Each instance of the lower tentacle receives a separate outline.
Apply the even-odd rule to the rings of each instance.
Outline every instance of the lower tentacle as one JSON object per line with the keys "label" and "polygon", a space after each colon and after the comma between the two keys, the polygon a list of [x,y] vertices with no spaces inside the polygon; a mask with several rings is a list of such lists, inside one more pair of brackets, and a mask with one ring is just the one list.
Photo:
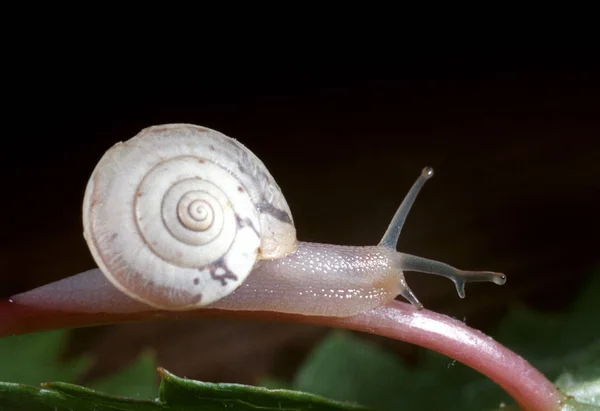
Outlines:
{"label": "lower tentacle", "polygon": [[401,261],[400,265],[403,270],[408,271],[412,271],[437,275],[443,276],[452,280],[455,284],[459,298],[465,298],[465,284],[468,282],[492,282],[496,284],[501,285],[506,282],[506,277],[504,274],[490,271],[469,271],[461,270],[441,262],[425,258],[399,252]]}

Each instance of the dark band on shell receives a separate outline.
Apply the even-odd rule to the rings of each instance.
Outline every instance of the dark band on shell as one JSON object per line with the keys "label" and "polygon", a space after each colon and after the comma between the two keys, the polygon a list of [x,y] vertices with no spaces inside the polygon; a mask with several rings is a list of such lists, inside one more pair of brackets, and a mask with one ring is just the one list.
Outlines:
{"label": "dark band on shell", "polygon": [[279,209],[275,207],[271,204],[267,202],[264,202],[257,205],[257,209],[262,213],[268,214],[270,215],[279,221],[290,224],[293,224],[292,220],[290,216],[286,211]]}
{"label": "dark band on shell", "polygon": [[[227,280],[231,280],[235,282],[238,281],[238,277],[227,267],[223,258],[221,258],[215,262],[207,267],[213,280],[220,282],[222,286],[227,286]],[[216,273],[220,269],[225,272],[221,274]]]}

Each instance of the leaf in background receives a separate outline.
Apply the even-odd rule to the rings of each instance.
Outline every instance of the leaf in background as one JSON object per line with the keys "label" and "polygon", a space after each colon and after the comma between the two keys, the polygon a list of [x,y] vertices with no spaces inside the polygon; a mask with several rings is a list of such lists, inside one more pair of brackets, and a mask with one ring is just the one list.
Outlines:
{"label": "leaf in background", "polygon": [[[338,400],[347,399],[377,409],[395,411],[399,409],[440,410],[446,409],[479,410],[500,404],[500,400],[496,399],[491,403],[487,397],[483,399],[464,396],[462,386],[480,375],[476,372],[437,353],[427,352],[425,361],[415,370],[411,370],[403,364],[400,359],[375,344],[363,340],[347,331],[334,331],[316,348],[299,371],[294,381],[293,388]],[[509,402],[510,398],[498,387],[492,384],[497,397]]]}
{"label": "leaf in background", "polygon": [[513,310],[502,322],[496,334],[496,339],[500,341],[506,346],[522,356],[547,376],[550,380],[554,380],[564,372],[570,372],[586,379],[593,379],[600,376],[600,269],[596,271],[583,286],[582,290],[570,309],[563,315],[554,315],[537,313],[532,310],[522,307]]}
{"label": "leaf in background", "polygon": [[598,340],[600,337],[600,323],[599,319],[600,309],[600,265],[594,272],[595,274],[590,277],[586,284],[582,287],[578,297],[574,302],[570,312],[569,319],[565,325],[564,334],[565,343],[568,343],[573,340],[576,345],[582,340]]}
{"label": "leaf in background", "polygon": [[[60,358],[67,341],[69,331],[63,330],[52,331],[0,338],[0,381],[4,381],[32,385],[38,385],[47,381],[61,381],[67,383],[75,383],[92,364],[92,359],[88,357],[78,358],[64,362]],[[92,382],[91,386],[98,390],[109,394],[126,396],[143,399],[143,398],[154,399],[158,385],[155,372],[156,368],[154,359],[149,353],[145,353],[126,369],[101,380]]]}
{"label": "leaf in background", "polygon": [[155,358],[152,352],[148,351],[142,353],[135,362],[125,369],[115,374],[90,384],[92,389],[112,395],[126,397],[141,399],[155,399],[158,387],[158,383],[155,372],[156,368]]}
{"label": "leaf in background", "polygon": [[600,378],[590,381],[582,380],[571,374],[565,373],[556,381],[556,385],[566,394],[573,397],[576,400],[581,403],[597,406],[600,410]]}
{"label": "leaf in background", "polygon": [[207,411],[231,408],[240,411],[252,410],[293,411],[308,409],[315,411],[369,411],[365,408],[331,400],[305,393],[283,390],[270,390],[263,388],[232,384],[222,384],[206,383],[180,378],[159,368],[162,379],[159,391],[159,398],[153,401],[122,398],[106,395],[89,389],[66,383],[46,383],[40,388],[11,383],[0,383],[0,409],[15,411],[86,411],[90,410],[101,411],[195,411],[200,410]]}
{"label": "leaf in background", "polygon": [[378,409],[397,409],[404,402],[397,402],[407,395],[410,387],[404,382],[410,377],[410,373],[396,357],[380,349],[377,345],[360,340],[347,332],[341,331],[335,331],[330,334],[312,353],[303,366],[299,369],[293,385],[294,389],[321,395],[338,400],[348,400]]}
{"label": "leaf in background", "polygon": [[57,380],[73,382],[92,364],[89,358],[81,358],[65,362],[61,361],[60,357],[67,341],[68,333],[62,330],[22,335],[0,338],[0,381],[8,381],[34,385],[51,380]]}

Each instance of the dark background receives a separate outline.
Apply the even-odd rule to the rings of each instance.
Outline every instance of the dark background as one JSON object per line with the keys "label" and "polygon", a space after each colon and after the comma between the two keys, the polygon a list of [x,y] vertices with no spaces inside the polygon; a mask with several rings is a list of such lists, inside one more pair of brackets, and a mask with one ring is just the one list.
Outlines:
{"label": "dark background", "polygon": [[[1,168],[3,229],[0,238],[0,298],[94,267],[83,239],[80,208],[87,179],[105,150],[118,141],[129,139],[146,126],[184,121],[213,128],[238,139],[262,159],[283,190],[292,211],[300,240],[349,244],[377,244],[396,209],[423,166],[433,166],[437,173],[420,194],[401,236],[399,250],[447,262],[460,268],[502,271],[508,275],[507,285],[477,284],[467,286],[467,299],[459,300],[449,280],[410,272],[407,280],[426,307],[466,319],[470,325],[489,330],[510,305],[525,303],[542,309],[561,311],[572,299],[586,277],[600,260],[598,245],[600,198],[600,78],[588,52],[528,52],[495,54],[473,52],[434,56],[406,56],[392,64],[357,58],[334,62],[325,60],[235,59],[220,61],[192,57],[174,62],[156,58],[127,65],[106,64],[100,68],[88,61],[36,60],[15,67],[3,80],[4,132]],[[90,377],[123,365],[147,345],[157,348],[160,365],[177,374],[209,381],[253,382],[265,374],[288,376],[326,330],[311,326],[223,321],[198,321],[124,325],[76,330],[70,352],[93,350],[100,358]],[[410,359],[416,347],[380,340]],[[190,359],[186,346],[202,350],[203,354]],[[178,65],[188,67],[179,74]]]}

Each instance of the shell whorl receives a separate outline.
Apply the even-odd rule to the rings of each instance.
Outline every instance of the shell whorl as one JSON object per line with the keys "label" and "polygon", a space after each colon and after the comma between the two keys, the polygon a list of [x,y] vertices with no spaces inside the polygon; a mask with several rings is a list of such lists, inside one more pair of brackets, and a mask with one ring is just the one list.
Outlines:
{"label": "shell whorl", "polygon": [[84,236],[99,268],[115,286],[128,295],[153,307],[172,310],[190,309],[212,303],[231,293],[244,281],[258,259],[273,259],[285,256],[296,249],[297,241],[291,212],[275,181],[261,161],[242,144],[214,130],[187,124],[170,124],[146,128],[130,140],[116,144],[106,152],[96,167],[88,183],[83,204]]}

